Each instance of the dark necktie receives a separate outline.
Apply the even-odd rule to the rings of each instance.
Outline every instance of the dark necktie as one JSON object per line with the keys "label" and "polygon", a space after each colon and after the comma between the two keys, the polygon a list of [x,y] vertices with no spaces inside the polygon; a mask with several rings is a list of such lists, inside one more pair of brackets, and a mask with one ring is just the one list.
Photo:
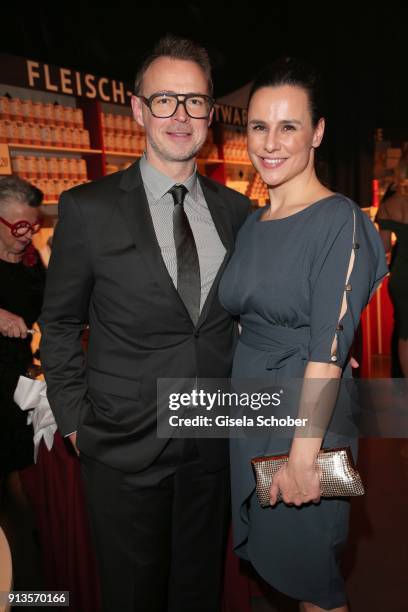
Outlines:
{"label": "dark necktie", "polygon": [[169,191],[174,199],[173,222],[173,230],[176,249],[177,263],[177,290],[188,311],[193,322],[196,324],[198,320],[200,311],[201,285],[199,262],[197,250],[192,230],[183,206],[186,193],[188,192],[187,188],[183,185],[174,185]]}

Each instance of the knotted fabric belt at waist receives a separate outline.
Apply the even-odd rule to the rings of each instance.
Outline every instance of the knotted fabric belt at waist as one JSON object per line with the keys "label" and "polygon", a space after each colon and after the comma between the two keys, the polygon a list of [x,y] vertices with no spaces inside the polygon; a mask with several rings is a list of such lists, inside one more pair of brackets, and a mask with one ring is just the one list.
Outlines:
{"label": "knotted fabric belt at waist", "polygon": [[284,366],[287,360],[296,355],[300,359],[307,359],[308,355],[308,349],[310,338],[310,328],[306,327],[298,328],[294,328],[272,325],[267,328],[263,325],[261,329],[257,330],[255,326],[248,327],[244,325],[239,340],[244,344],[248,346],[267,353],[266,369],[271,369],[280,368]]}

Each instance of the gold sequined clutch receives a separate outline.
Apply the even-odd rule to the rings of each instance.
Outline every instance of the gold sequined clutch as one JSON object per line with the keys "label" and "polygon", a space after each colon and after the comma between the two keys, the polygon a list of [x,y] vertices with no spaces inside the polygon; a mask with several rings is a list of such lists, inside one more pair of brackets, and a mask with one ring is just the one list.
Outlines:
{"label": "gold sequined clutch", "polygon": [[[355,467],[352,455],[349,448],[338,448],[336,449],[324,449],[319,452],[317,457],[316,464],[320,471],[321,479],[321,497],[331,497],[358,496],[364,494],[364,487],[359,474]],[[251,461],[256,477],[256,489],[259,502],[262,507],[270,506],[270,489],[274,475],[279,469],[283,465],[288,462],[288,455],[280,455],[278,456],[263,456],[252,459]]]}

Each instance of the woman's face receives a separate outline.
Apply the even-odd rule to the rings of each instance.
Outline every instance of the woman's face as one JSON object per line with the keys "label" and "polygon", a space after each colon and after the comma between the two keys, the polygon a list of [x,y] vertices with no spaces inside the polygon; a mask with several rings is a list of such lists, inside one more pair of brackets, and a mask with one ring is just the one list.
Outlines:
{"label": "woman's face", "polygon": [[[37,223],[39,218],[39,208],[29,206],[19,202],[11,202],[0,206],[0,216],[5,219],[8,223],[13,224],[22,220],[27,221],[32,224]],[[0,223],[0,247],[5,251],[11,254],[22,258],[24,254],[24,250],[31,241],[33,232],[29,231],[24,236],[18,237],[13,236],[10,228]]]}
{"label": "woman's face", "polygon": [[288,85],[260,88],[252,97],[248,111],[248,152],[253,165],[260,174],[265,183],[272,187],[278,186],[286,183],[308,171],[313,169],[314,157],[314,148],[319,146],[323,136],[324,128],[324,120],[320,119],[316,127],[313,127],[307,92],[300,87]]}

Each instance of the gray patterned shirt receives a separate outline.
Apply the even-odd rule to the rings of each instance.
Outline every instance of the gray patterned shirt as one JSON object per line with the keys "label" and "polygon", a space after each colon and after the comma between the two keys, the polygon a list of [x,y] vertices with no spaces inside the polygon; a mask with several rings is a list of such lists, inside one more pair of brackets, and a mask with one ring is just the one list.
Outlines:
{"label": "gray patterned shirt", "polygon": [[[193,174],[183,182],[188,191],[185,198],[184,207],[187,216],[195,239],[199,259],[201,282],[201,291],[200,310],[202,309],[217,273],[225,256],[226,250],[219,237],[198,180],[195,167]],[[173,213],[174,203],[172,195],[167,192],[175,183],[173,179],[165,175],[150,165],[144,154],[140,161],[140,169],[156,236],[164,262],[175,287],[177,287],[177,264],[176,251],[173,233]]]}

